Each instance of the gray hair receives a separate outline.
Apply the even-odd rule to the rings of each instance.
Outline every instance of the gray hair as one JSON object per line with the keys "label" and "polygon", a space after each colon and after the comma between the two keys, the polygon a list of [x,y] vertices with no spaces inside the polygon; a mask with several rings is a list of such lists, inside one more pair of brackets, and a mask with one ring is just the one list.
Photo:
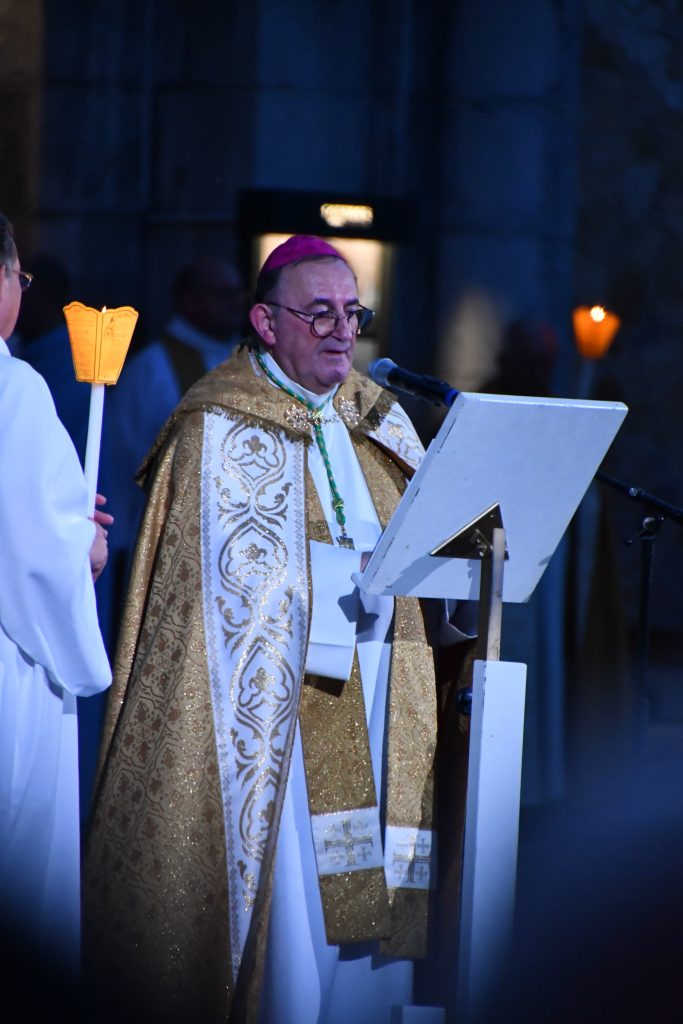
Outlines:
{"label": "gray hair", "polygon": [[0,212],[0,265],[11,266],[17,258],[17,251],[12,226],[8,219]]}

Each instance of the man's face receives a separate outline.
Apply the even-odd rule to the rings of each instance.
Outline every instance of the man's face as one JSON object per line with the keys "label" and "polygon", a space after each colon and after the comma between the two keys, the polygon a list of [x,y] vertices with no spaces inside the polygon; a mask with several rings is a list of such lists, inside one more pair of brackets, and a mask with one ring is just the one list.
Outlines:
{"label": "man's face", "polygon": [[277,363],[290,378],[315,394],[323,394],[344,381],[352,367],[356,336],[345,315],[359,305],[355,278],[347,264],[337,259],[311,261],[283,268],[273,301],[308,314],[329,310],[341,316],[333,333],[325,338],[318,338],[312,333],[310,325],[283,308],[271,307],[271,334],[263,339]]}
{"label": "man's face", "polygon": [[22,295],[19,276],[16,272],[21,268],[17,257],[11,262],[11,269],[4,265],[0,265],[0,336],[5,340],[9,338],[13,331],[17,321]]}

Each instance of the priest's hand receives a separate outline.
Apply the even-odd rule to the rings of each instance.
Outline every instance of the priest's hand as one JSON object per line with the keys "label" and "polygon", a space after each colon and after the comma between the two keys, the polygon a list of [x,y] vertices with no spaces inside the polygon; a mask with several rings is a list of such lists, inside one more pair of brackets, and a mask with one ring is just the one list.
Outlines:
{"label": "priest's hand", "polygon": [[[96,533],[90,551],[90,562],[93,581],[97,580],[106,565],[108,557],[108,532],[106,528],[114,522],[114,517],[96,507],[92,518],[96,527]],[[96,505],[102,505],[106,503],[106,498],[100,494],[96,494]]]}

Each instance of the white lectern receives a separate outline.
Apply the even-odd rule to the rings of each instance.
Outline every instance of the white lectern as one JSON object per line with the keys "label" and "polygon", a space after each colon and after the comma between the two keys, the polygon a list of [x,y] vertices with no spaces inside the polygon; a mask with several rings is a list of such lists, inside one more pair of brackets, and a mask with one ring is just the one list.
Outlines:
{"label": "white lectern", "polygon": [[458,977],[458,1021],[473,1020],[507,953],[512,928],[516,879],[526,666],[499,661],[502,601],[527,602],[627,413],[624,404],[460,393],[382,536],[361,579],[361,588],[372,593],[480,600],[479,656],[474,669],[461,907]]}

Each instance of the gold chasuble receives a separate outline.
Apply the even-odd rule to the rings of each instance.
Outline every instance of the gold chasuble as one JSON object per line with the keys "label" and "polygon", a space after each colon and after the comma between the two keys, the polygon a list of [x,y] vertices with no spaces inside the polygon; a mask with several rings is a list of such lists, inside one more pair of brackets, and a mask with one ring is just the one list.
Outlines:
{"label": "gold chasuble", "polygon": [[[243,348],[192,388],[164,428],[140,473],[148,488],[148,504],[138,542],[109,703],[85,869],[84,951],[103,994],[110,982],[165,1016],[203,1021],[255,1021],[267,933],[273,861],[296,723],[300,722],[312,828],[327,938],[332,945],[379,939],[383,954],[414,958],[425,954],[430,896],[434,883],[433,784],[438,696],[432,655],[419,602],[397,598],[394,619],[386,733],[386,793],[375,793],[358,661],[346,683],[304,675],[311,609],[309,541],[332,542],[306,460],[313,430],[304,409],[267,380],[250,349]],[[347,427],[381,525],[385,527],[423,450],[405,414],[386,392],[353,371],[334,396],[333,405]]]}

